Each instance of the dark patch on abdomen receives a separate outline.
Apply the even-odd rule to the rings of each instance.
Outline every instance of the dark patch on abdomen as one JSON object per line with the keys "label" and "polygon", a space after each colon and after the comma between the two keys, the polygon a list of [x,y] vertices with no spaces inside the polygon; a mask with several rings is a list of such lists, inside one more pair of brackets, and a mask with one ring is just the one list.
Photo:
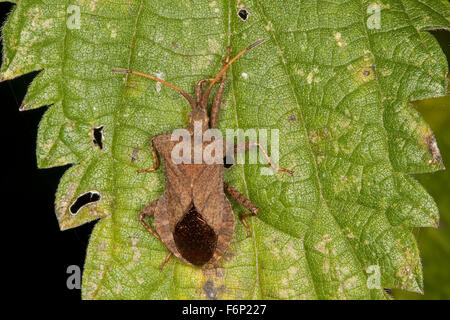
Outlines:
{"label": "dark patch on abdomen", "polygon": [[210,260],[214,253],[217,243],[217,235],[214,231],[197,211],[195,207],[191,206],[189,210],[180,221],[176,224],[173,236],[174,236],[174,240],[178,250],[183,258],[194,265],[201,266]]}

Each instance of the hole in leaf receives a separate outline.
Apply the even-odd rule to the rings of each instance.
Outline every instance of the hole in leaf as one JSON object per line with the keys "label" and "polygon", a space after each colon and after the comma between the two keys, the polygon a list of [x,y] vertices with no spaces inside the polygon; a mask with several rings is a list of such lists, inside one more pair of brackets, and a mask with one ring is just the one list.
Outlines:
{"label": "hole in leaf", "polygon": [[104,135],[103,132],[104,127],[102,124],[101,126],[92,128],[92,132],[93,144],[99,148],[101,151],[103,148]]}
{"label": "hole in leaf", "polygon": [[238,14],[239,18],[243,21],[246,21],[248,18],[250,14],[245,8],[243,8],[239,10],[237,14]]}
{"label": "hole in leaf", "polygon": [[234,164],[234,157],[231,155],[228,155],[224,156],[223,160],[224,168],[228,169],[229,168],[233,166]]}
{"label": "hole in leaf", "polygon": [[101,197],[100,193],[96,191],[89,191],[79,196],[74,203],[70,206],[69,210],[72,215],[76,215],[82,207],[83,207],[88,204],[99,201]]}

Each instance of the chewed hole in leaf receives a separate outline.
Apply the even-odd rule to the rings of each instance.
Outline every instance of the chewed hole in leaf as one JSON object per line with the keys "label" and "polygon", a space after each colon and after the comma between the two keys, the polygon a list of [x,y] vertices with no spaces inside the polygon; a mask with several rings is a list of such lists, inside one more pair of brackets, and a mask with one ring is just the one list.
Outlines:
{"label": "chewed hole in leaf", "polygon": [[92,135],[93,141],[92,139],[93,144],[101,150],[103,149],[104,134],[103,133],[104,126],[102,125],[98,127],[94,127],[92,130]]}
{"label": "chewed hole in leaf", "polygon": [[242,21],[246,21],[248,18],[250,14],[245,8],[243,8],[239,10],[237,14],[238,14],[238,16]]}
{"label": "chewed hole in leaf", "polygon": [[79,196],[75,201],[70,207],[69,210],[72,215],[77,215],[80,210],[80,209],[88,204],[96,202],[100,200],[101,196],[99,192],[95,191],[89,191]]}

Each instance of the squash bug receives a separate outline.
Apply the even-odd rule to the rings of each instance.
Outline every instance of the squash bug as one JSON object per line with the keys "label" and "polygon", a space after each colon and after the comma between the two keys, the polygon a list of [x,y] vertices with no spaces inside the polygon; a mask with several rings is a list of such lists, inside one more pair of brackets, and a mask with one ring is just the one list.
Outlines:
{"label": "squash bug", "polygon": [[[241,214],[240,219],[247,230],[247,235],[250,236],[249,227],[245,219],[258,214],[258,207],[233,187],[223,182],[224,163],[209,163],[204,162],[195,164],[175,163],[172,151],[177,142],[172,139],[172,132],[155,136],[151,140],[151,145],[154,164],[152,168],[138,170],[138,173],[152,172],[158,169],[160,165],[158,154],[163,158],[165,173],[165,192],[161,197],[144,208],[139,215],[139,222],[168,248],[169,252],[160,266],[161,270],[173,254],[185,262],[193,265],[200,266],[211,264],[221,257],[228,247],[234,232],[234,215],[229,201],[226,196],[225,192],[251,213]],[[113,72],[132,74],[145,77],[163,84],[181,93],[189,103],[192,109],[189,121],[188,133],[193,137],[195,128],[195,124],[199,124],[202,132],[216,127],[219,115],[221,102],[224,90],[226,71],[235,60],[245,53],[263,42],[263,38],[253,43],[230,60],[230,47],[227,48],[227,53],[223,68],[214,79],[206,79],[198,81],[195,90],[195,99],[186,92],[163,80],[137,71],[122,69],[113,69]],[[229,150],[224,140],[224,153],[228,155],[255,147],[259,147],[263,152],[268,164],[274,169],[292,174],[293,171],[275,166],[259,144],[246,142],[244,146],[235,146],[233,150]],[[220,83],[213,100],[210,118],[207,112],[207,102],[212,89],[215,83]],[[155,230],[143,219],[147,216],[154,216]],[[202,149],[209,144],[202,141]],[[209,82],[209,86],[204,90],[203,85]]]}

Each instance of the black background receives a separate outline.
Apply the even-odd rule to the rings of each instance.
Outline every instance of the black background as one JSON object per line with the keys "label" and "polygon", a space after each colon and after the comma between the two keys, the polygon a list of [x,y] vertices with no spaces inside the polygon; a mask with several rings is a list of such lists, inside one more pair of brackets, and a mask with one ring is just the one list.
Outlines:
{"label": "black background", "polygon": [[[1,127],[1,158],[2,208],[3,254],[2,261],[9,271],[5,275],[7,281],[14,281],[13,290],[21,295],[29,294],[35,299],[71,299],[78,300],[82,297],[80,290],[68,290],[66,284],[67,275],[66,270],[69,265],[77,265],[83,267],[89,237],[95,222],[76,228],[64,231],[59,230],[54,208],[55,195],[60,178],[69,166],[46,169],[37,169],[35,153],[38,125],[47,107],[21,112],[19,108],[29,85],[37,73],[33,73],[0,83]],[[3,24],[14,4],[0,2],[0,23]]]}
{"label": "black background", "polygon": [[[49,301],[64,300],[80,301],[81,295],[80,290],[69,290],[66,285],[67,275],[66,271],[68,266],[73,265],[83,266],[89,237],[95,222],[61,232],[59,228],[54,210],[55,193],[60,179],[69,166],[37,170],[35,151],[38,125],[47,107],[24,112],[18,110],[30,83],[37,73],[31,73],[9,81],[0,82],[1,128],[1,151],[2,167],[1,182],[2,206],[3,264],[8,271],[2,275],[8,283],[12,283],[10,295],[31,300],[45,300]],[[2,26],[13,5],[9,3],[0,3],[0,23]],[[442,41],[448,34],[438,32],[434,34]],[[181,304],[169,313],[179,314]]]}

